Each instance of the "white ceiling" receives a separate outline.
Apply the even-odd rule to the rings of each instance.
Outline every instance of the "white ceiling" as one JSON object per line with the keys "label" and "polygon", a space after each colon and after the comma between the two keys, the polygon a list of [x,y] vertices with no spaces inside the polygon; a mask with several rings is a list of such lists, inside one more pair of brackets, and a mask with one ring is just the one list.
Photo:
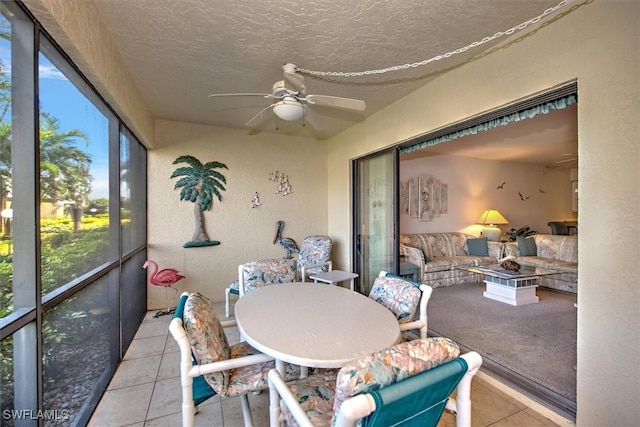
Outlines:
{"label": "white ceiling", "polygon": [[[289,62],[307,70],[348,72],[373,70],[426,60],[470,44],[526,21],[557,5],[559,0],[433,0],[427,1],[373,0],[149,0],[88,0],[95,4],[154,118],[246,129],[244,124],[272,101],[258,97],[208,98],[211,93],[270,93],[273,83],[282,79],[282,64]],[[258,131],[300,135],[323,139],[333,136],[394,102],[450,69],[474,58],[497,43],[493,41],[463,53],[419,67],[377,75],[353,78],[304,76],[307,93],[362,99],[368,104],[363,114],[319,107],[312,107],[321,119],[325,131],[317,132],[299,122],[270,121]],[[532,136],[544,136],[531,131]]]}

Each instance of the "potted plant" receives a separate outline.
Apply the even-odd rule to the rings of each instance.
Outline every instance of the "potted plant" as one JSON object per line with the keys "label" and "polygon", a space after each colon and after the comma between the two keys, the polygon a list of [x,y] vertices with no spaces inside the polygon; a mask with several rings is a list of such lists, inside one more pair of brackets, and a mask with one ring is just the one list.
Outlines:
{"label": "potted plant", "polygon": [[529,226],[527,225],[526,225],[518,229],[513,228],[509,231],[505,233],[509,236],[509,241],[514,242],[512,241],[516,241],[518,236],[527,237],[538,233],[534,230],[531,230]]}

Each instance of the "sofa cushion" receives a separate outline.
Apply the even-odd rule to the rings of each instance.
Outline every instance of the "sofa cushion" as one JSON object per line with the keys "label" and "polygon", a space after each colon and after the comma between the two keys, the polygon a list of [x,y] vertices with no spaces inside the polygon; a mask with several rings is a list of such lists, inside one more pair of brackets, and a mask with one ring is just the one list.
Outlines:
{"label": "sofa cushion", "polygon": [[537,255],[542,257],[551,258],[559,261],[572,262],[578,262],[578,237],[576,236],[548,235],[534,235],[537,247]]}
{"label": "sofa cushion", "polygon": [[400,243],[406,245],[422,249],[425,256],[433,261],[434,257],[445,257],[462,256],[466,255],[466,241],[467,237],[472,237],[463,233],[457,232],[449,232],[445,233],[434,233],[400,234]]}
{"label": "sofa cushion", "polygon": [[527,237],[517,236],[516,239],[520,256],[536,256],[537,252],[536,241],[531,237]]}
{"label": "sofa cushion", "polygon": [[489,256],[488,249],[488,240],[485,236],[484,238],[471,238],[467,239],[467,246],[469,255],[482,256]]}

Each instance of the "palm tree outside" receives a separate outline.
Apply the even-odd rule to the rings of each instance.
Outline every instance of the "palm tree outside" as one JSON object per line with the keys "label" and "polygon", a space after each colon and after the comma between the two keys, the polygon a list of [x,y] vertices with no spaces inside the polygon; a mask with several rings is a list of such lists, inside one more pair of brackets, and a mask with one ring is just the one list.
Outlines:
{"label": "palm tree outside", "polygon": [[174,190],[181,188],[180,195],[180,200],[186,200],[194,203],[195,230],[191,240],[182,246],[186,248],[191,247],[210,246],[219,245],[220,241],[210,240],[206,230],[205,223],[204,211],[212,208],[214,195],[219,201],[223,200],[220,191],[225,191],[226,178],[215,170],[221,168],[228,169],[225,164],[215,161],[209,162],[202,164],[199,160],[192,156],[187,155],[185,156],[179,156],[172,164],[187,163],[188,167],[183,166],[176,169],[171,175],[171,179],[181,177],[175,184]]}

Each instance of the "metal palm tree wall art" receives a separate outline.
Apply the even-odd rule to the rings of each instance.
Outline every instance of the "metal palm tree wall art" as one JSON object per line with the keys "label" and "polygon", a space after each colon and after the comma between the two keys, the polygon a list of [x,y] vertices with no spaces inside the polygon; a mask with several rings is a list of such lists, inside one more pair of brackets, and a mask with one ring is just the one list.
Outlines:
{"label": "metal palm tree wall art", "polygon": [[205,227],[205,223],[204,210],[211,210],[214,195],[220,202],[222,198],[221,191],[225,191],[226,178],[215,170],[221,168],[228,169],[225,164],[215,161],[209,162],[202,164],[199,160],[192,156],[187,155],[178,157],[172,164],[187,163],[189,166],[178,167],[171,175],[171,179],[181,177],[175,184],[174,190],[181,188],[180,195],[180,200],[186,200],[194,203],[195,230],[191,241],[184,244],[183,247],[187,248],[191,247],[212,246],[219,245],[220,241],[210,240]]}

